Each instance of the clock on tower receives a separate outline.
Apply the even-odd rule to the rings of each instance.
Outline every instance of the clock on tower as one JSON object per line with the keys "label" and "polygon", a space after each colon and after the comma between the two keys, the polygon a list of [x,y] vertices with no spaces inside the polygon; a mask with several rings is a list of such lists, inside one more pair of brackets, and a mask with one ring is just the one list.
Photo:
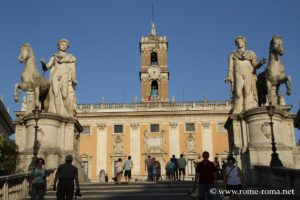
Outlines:
{"label": "clock on tower", "polygon": [[148,102],[152,101],[159,102],[169,102],[168,93],[168,86],[169,72],[167,64],[167,55],[168,43],[166,37],[162,36],[156,35],[155,25],[152,21],[151,30],[151,34],[147,36],[142,36],[140,43],[141,65],[140,71],[141,91],[141,102]]}

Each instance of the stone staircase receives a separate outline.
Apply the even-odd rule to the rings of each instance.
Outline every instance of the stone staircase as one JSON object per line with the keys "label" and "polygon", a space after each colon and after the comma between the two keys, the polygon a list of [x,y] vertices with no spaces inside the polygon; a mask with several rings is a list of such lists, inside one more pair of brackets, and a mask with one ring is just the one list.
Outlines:
{"label": "stone staircase", "polygon": [[[127,184],[122,184],[106,183],[102,184],[98,183],[80,183],[82,197],[77,197],[77,200],[193,200],[193,198],[187,195],[188,191],[193,187],[193,182],[189,181],[184,182],[160,182],[156,183],[142,182],[134,182]],[[248,200],[295,200],[299,200],[299,197],[292,195],[243,195],[241,199]],[[56,199],[56,191],[48,190],[45,200]],[[213,198],[215,200],[222,200],[221,195],[214,195]],[[246,190],[255,189],[262,189],[262,188],[247,186]],[[221,189],[222,184],[220,181],[217,186],[217,189]],[[26,199],[30,199],[29,197]]]}
{"label": "stone staircase", "polygon": [[[97,183],[80,183],[82,197],[77,197],[78,200],[94,200],[98,199],[113,200],[148,200],[152,199],[159,200],[191,200],[191,197],[187,196],[187,191],[193,186],[192,182],[174,182],[170,183],[166,182],[153,183],[143,182],[134,182],[127,184],[121,184],[107,183],[103,184]],[[44,198],[47,200],[56,199],[56,195],[55,191],[49,190]]]}

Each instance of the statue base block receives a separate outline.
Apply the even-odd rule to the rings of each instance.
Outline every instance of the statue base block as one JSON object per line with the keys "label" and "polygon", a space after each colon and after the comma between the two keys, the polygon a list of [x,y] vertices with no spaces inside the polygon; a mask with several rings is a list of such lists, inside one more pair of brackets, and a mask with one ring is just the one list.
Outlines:
{"label": "statue base block", "polygon": [[[257,165],[262,166],[270,166],[272,151],[270,118],[265,107],[257,107],[248,110],[240,114],[234,114],[229,116],[225,125],[226,129],[228,130],[230,151],[237,159],[237,165],[243,169],[244,177],[252,177],[251,175],[253,167]],[[295,144],[295,140],[293,120],[294,116],[292,113],[288,113],[292,106],[277,106],[272,118],[273,122],[273,132],[276,144],[276,154],[277,152],[284,167],[295,168],[299,166],[299,164],[296,158],[300,154],[297,154],[298,150]]]}
{"label": "statue base block", "polygon": [[32,159],[33,155],[33,148],[35,136],[39,145],[38,152],[37,156],[43,158],[45,161],[45,168],[50,169],[57,168],[61,164],[65,162],[65,155],[72,155],[74,159],[72,164],[78,168],[79,178],[82,181],[86,181],[87,178],[80,163],[80,158],[78,152],[79,138],[82,128],[80,124],[77,119],[68,117],[64,117],[54,113],[41,113],[38,120],[38,128],[36,137],[35,135],[35,120],[33,115],[34,114],[30,113],[16,121],[16,133],[15,135],[16,143],[19,147],[20,157],[19,171],[27,171]]}

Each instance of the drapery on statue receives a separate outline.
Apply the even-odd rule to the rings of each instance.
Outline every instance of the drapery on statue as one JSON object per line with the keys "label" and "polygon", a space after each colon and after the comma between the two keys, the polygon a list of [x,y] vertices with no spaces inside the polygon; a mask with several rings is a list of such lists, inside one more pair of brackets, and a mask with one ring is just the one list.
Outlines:
{"label": "drapery on statue", "polygon": [[256,69],[260,68],[264,64],[266,63],[266,59],[263,59],[257,62],[256,54],[252,51],[246,49],[246,38],[243,36],[236,36],[235,43],[238,49],[234,51],[229,55],[228,60],[228,75],[226,79],[225,78],[225,83],[231,83],[231,95],[233,102],[233,108],[232,113],[238,113],[246,110],[258,105],[257,101],[256,78],[257,80],[256,73]]}
{"label": "drapery on statue", "polygon": [[33,92],[34,94],[34,108],[38,108],[41,101],[41,110],[47,110],[48,108],[48,96],[47,96],[49,89],[49,85],[50,87],[49,81],[45,79],[46,78],[40,76],[36,63],[35,55],[31,46],[29,43],[26,43],[21,46],[20,51],[20,55],[19,53],[18,59],[20,63],[24,63],[25,65],[24,71],[22,73],[21,77],[22,83],[17,83],[15,84],[14,93],[14,98],[15,102],[18,102],[21,91],[21,90],[26,91]]}
{"label": "drapery on statue", "polygon": [[77,85],[76,76],[76,57],[71,54],[67,53],[67,49],[69,48],[69,41],[66,39],[62,39],[58,41],[58,52],[51,57],[48,63],[46,63],[45,59],[41,59],[42,66],[44,71],[51,69],[50,72],[49,108],[49,112],[57,113],[63,116],[69,117],[73,117],[76,107],[76,95],[75,86]]}
{"label": "drapery on statue", "polygon": [[[280,60],[280,56],[284,55],[283,41],[280,35],[273,35],[271,42],[270,40],[269,53],[269,61],[266,70],[259,74],[257,84],[259,100],[259,106],[260,106],[264,105],[267,101],[267,94],[270,102],[274,105],[279,105],[279,96],[278,92],[280,85],[280,84],[285,83],[287,90],[286,94],[290,96],[292,88],[291,85],[291,78],[290,76],[286,76],[284,67]],[[278,102],[272,102],[272,100],[276,100]]]}

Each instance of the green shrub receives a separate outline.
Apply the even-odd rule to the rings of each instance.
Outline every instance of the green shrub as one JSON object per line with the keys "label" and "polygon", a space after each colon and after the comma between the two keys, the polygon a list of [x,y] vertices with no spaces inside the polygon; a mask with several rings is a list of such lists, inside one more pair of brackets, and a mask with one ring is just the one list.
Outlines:
{"label": "green shrub", "polygon": [[0,134],[0,176],[9,175],[14,173],[16,169],[18,162],[19,162],[18,157],[19,154],[17,145],[13,142],[10,141],[6,139],[2,136]]}

